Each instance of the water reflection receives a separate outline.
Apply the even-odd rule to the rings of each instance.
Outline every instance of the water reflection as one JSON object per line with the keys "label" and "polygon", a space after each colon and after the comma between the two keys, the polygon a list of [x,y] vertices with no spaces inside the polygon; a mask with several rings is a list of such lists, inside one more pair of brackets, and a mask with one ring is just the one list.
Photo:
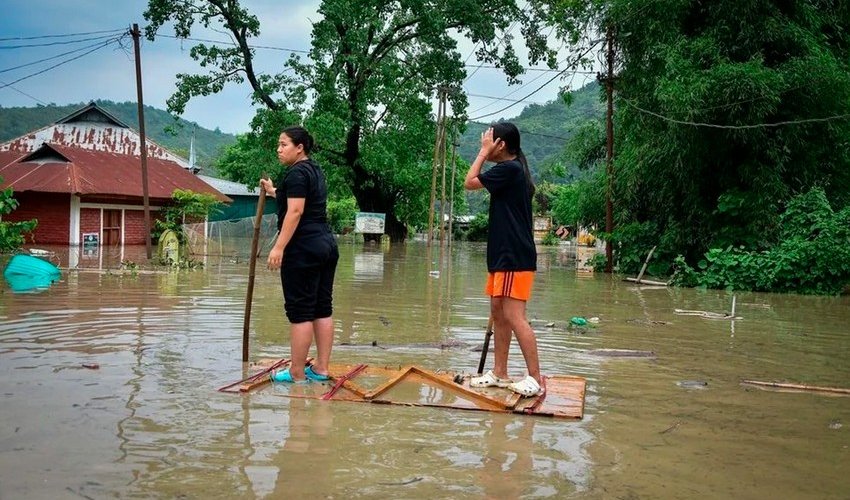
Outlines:
{"label": "water reflection", "polygon": [[[216,393],[215,389],[245,373],[240,358],[247,262],[237,257],[207,257],[204,271],[132,272],[120,269],[121,260],[143,261],[144,247],[105,252],[75,271],[38,295],[0,294],[0,421],[0,498],[49,498],[66,496],[279,498],[293,495],[462,498],[575,497],[835,497],[850,489],[844,465],[850,442],[850,399],[806,394],[776,394],[740,387],[740,379],[784,380],[831,386],[850,386],[850,343],[847,339],[848,299],[738,293],[736,322],[674,315],[674,308],[727,311],[732,297],[728,292],[638,288],[605,276],[575,274],[561,247],[541,250],[540,271],[528,313],[538,336],[542,371],[587,376],[586,419],[574,422],[485,413],[287,399],[273,386],[247,396]],[[342,245],[335,300],[336,339],[363,347],[337,347],[334,362],[391,365],[417,364],[432,369],[475,370],[487,319],[483,246],[456,244],[441,257],[418,244],[380,248]],[[250,345],[252,359],[286,356],[288,340],[277,273],[258,270]],[[654,359],[608,358],[591,353],[602,348],[654,351]],[[599,327],[573,331],[564,327],[571,316],[600,317]],[[706,390],[693,391],[676,384],[683,380],[706,380]],[[519,376],[524,367],[515,345],[510,372]],[[74,251],[54,249],[66,268]]]}

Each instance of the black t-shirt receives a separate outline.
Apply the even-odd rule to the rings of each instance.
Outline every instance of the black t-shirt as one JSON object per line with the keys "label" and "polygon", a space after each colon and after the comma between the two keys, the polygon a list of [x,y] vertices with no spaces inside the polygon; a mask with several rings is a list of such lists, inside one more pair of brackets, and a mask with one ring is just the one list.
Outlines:
{"label": "black t-shirt", "polygon": [[293,240],[318,235],[329,234],[330,230],[327,224],[326,208],[327,204],[327,188],[323,172],[317,164],[311,158],[296,163],[288,168],[276,186],[276,197],[278,221],[277,226],[280,232],[287,209],[287,198],[305,198],[304,210],[297,227],[292,237]]}
{"label": "black t-shirt", "polygon": [[518,160],[509,160],[495,165],[485,172],[479,174],[478,178],[490,194],[489,221],[487,252],[488,272],[505,271],[536,271],[537,254],[533,239],[532,210],[531,195],[526,180],[524,168]]}

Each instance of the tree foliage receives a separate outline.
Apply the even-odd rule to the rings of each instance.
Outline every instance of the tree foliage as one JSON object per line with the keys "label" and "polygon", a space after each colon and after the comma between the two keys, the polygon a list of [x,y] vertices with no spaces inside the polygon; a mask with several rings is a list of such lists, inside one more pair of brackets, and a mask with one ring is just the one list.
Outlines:
{"label": "tree foliage", "polygon": [[[14,222],[2,221],[2,216],[9,214],[17,208],[19,204],[13,196],[13,190],[10,186],[0,191],[0,252],[9,252],[20,248],[25,242],[25,234],[32,232],[37,226],[38,221],[34,219],[27,221]],[[2,180],[0,177],[0,184]]]}
{"label": "tree foliage", "polygon": [[685,285],[744,290],[790,292],[814,294],[837,294],[850,288],[850,206],[837,212],[833,210],[823,190],[817,188],[793,198],[780,218],[780,241],[766,250],[748,250],[744,246],[720,248],[714,248],[705,253],[694,269],[682,258],[677,259],[674,282]]}
{"label": "tree foliage", "polygon": [[434,129],[430,101],[438,87],[445,89],[455,115],[463,115],[467,102],[460,87],[465,71],[453,32],[476,42],[478,59],[500,65],[511,80],[523,73],[510,35],[505,33],[515,22],[520,23],[532,64],[542,59],[554,66],[554,52],[547,48],[538,17],[533,9],[522,9],[513,1],[496,3],[479,0],[408,0],[351,2],[347,0],[323,0],[319,8],[320,19],[313,24],[312,43],[308,61],[292,56],[280,72],[259,74],[255,69],[250,41],[260,34],[260,20],[235,1],[213,0],[149,0],[147,34],[152,40],[157,30],[168,22],[173,22],[177,36],[188,37],[195,23],[223,28],[234,39],[234,46],[196,45],[190,55],[211,71],[200,75],[178,75],[178,90],[169,101],[169,109],[180,113],[190,98],[220,91],[227,83],[250,83],[255,101],[274,111],[287,109],[299,114],[323,150],[325,170],[338,170],[330,177],[343,179],[350,187],[361,210],[387,213],[387,231],[394,240],[404,239],[407,225],[398,216],[414,201],[426,196],[421,182],[418,173],[428,162],[433,146]]}
{"label": "tree foliage", "polygon": [[161,217],[155,220],[152,235],[157,240],[164,231],[173,230],[183,244],[187,240],[182,228],[184,223],[202,220],[220,203],[214,195],[194,192],[189,190],[176,189],[172,194],[172,203],[161,210]]}
{"label": "tree foliage", "polygon": [[[692,0],[583,0],[552,3],[550,12],[565,34],[577,29],[591,29],[603,34],[612,27],[616,44],[615,184],[614,203],[618,229],[610,237],[639,254],[658,244],[655,258],[669,264],[678,253],[692,264],[710,249],[741,248],[747,251],[764,251],[783,239],[779,210],[794,196],[819,186],[833,206],[841,208],[850,202],[850,71],[850,3],[809,0],[790,2],[773,0],[700,2]],[[620,270],[633,273],[636,267],[628,266]]]}

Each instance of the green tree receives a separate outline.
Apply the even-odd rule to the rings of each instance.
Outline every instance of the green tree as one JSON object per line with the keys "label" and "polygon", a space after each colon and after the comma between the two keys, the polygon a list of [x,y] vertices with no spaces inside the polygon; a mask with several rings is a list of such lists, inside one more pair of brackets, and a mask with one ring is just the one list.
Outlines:
{"label": "green tree", "polygon": [[[38,221],[34,219],[27,221],[14,222],[2,221],[2,216],[7,215],[16,209],[20,204],[13,198],[13,190],[10,186],[0,191],[0,252],[7,252],[15,250],[21,247],[25,241],[24,235],[34,230],[37,225]],[[2,178],[0,178],[0,183],[2,183]]]}
{"label": "green tree", "polygon": [[[453,32],[476,42],[478,59],[500,65],[512,82],[523,72],[508,31],[520,22],[532,64],[542,60],[554,67],[554,51],[549,49],[535,9],[519,7],[515,1],[497,3],[480,0],[369,0],[353,3],[348,0],[323,0],[319,8],[320,20],[313,24],[311,51],[307,62],[293,55],[277,75],[256,73],[250,41],[260,33],[260,21],[236,1],[210,0],[148,0],[146,33],[151,41],[162,24],[172,21],[177,36],[188,37],[196,21],[206,26],[222,26],[236,43],[229,47],[201,44],[192,48],[190,55],[211,71],[203,75],[178,75],[178,90],[168,101],[170,111],[181,113],[190,98],[220,91],[228,83],[250,82],[254,100],[272,110],[289,109],[301,115],[322,149],[327,170],[337,169],[348,184],[361,210],[387,213],[387,233],[397,241],[405,238],[407,229],[399,214],[411,201],[426,195],[421,182],[416,182],[414,191],[407,183],[424,179],[419,173],[428,163],[433,146],[434,129],[430,100],[438,87],[446,89],[455,116],[463,116],[467,102],[460,86],[466,74]],[[402,172],[412,168],[414,176]],[[309,97],[310,110],[304,109]]]}
{"label": "green tree", "polygon": [[172,204],[165,207],[161,210],[161,219],[155,220],[152,234],[155,240],[166,230],[173,230],[181,240],[181,244],[186,242],[186,237],[182,229],[183,223],[194,222],[204,219],[220,202],[211,194],[196,193],[189,190],[175,189],[172,195]]}
{"label": "green tree", "polygon": [[[587,0],[549,3],[552,18],[566,34],[578,28],[604,33],[611,26],[616,40],[617,63],[615,133],[615,213],[618,226],[652,228],[658,248],[654,257],[670,263],[679,252],[690,262],[698,261],[708,249],[734,245],[756,250],[772,246],[780,236],[779,210],[795,195],[821,185],[832,206],[845,207],[850,198],[850,3],[809,0],[790,2],[769,0],[700,2],[695,0]],[[630,244],[623,234],[623,246]]]}

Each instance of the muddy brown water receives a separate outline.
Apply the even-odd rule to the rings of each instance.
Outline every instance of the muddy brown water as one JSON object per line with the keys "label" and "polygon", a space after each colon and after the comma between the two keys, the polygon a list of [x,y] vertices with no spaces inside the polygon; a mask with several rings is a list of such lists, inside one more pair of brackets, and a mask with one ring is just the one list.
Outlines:
{"label": "muddy brown water", "polygon": [[[79,266],[100,269],[63,272],[62,281],[39,293],[13,294],[4,283],[0,306],[0,498],[293,498],[304,495],[330,498],[850,498],[850,397],[765,391],[739,384],[742,378],[850,388],[850,298],[737,293],[737,322],[674,315],[674,309],[728,312],[732,295],[724,291],[640,288],[603,275],[579,276],[563,249],[544,248],[528,316],[537,332],[543,373],[581,375],[588,379],[585,416],[581,422],[476,412],[283,398],[289,387],[274,386],[246,396],[218,393],[215,388],[242,378],[241,340],[248,267],[244,258],[209,256],[204,270],[154,273],[115,271],[121,260],[143,261],[144,249],[128,248],[119,254],[85,256]],[[342,244],[335,299],[336,341],[358,345],[334,350],[335,363],[414,364],[433,369],[475,370],[489,308],[483,295],[484,247],[458,245],[442,268],[420,243],[387,248]],[[250,345],[252,360],[288,355],[288,337],[277,275],[258,266]],[[571,316],[599,317],[596,327],[567,329]],[[604,356],[605,349],[652,351],[654,357]],[[510,371],[520,376],[524,365],[515,344],[511,350]],[[68,265],[68,249],[55,248],[57,259]]]}

